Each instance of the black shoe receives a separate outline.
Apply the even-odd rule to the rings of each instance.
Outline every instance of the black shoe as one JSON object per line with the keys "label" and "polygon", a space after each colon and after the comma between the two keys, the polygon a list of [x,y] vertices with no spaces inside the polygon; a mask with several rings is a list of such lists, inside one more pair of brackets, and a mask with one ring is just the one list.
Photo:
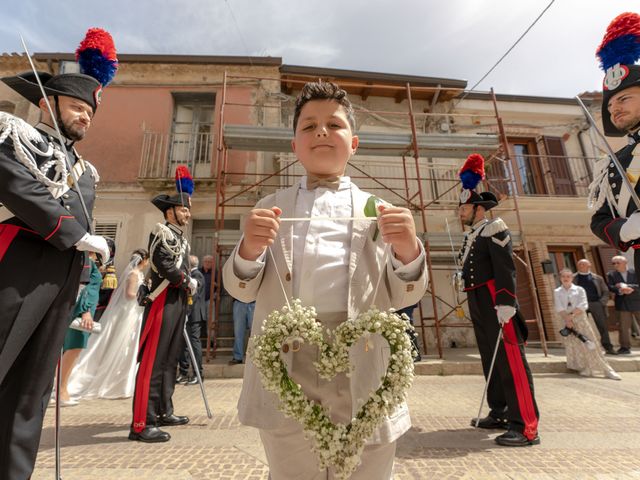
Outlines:
{"label": "black shoe", "polygon": [[160,415],[158,422],[160,426],[175,426],[184,425],[189,422],[189,418],[186,416],[179,416],[173,414],[169,415]]}
{"label": "black shoe", "polygon": [[130,440],[134,440],[149,443],[154,443],[165,442],[169,441],[171,437],[169,433],[161,430],[157,427],[146,427],[145,429],[138,433],[131,429],[128,438]]}
{"label": "black shoe", "polygon": [[243,364],[243,360],[239,360],[234,358],[228,362],[228,365],[234,365]]}
{"label": "black shoe", "polygon": [[197,377],[193,376],[194,377],[190,377],[183,383],[186,385],[193,385],[198,384],[198,380]]}
{"label": "black shoe", "polygon": [[176,384],[179,384],[184,383],[189,380],[188,379],[187,374],[183,374],[181,373],[177,376],[176,380]]}
{"label": "black shoe", "polygon": [[521,433],[514,430],[508,430],[507,432],[495,438],[495,442],[499,445],[504,446],[514,446],[512,447],[525,446],[536,445],[540,444],[540,438],[537,434],[534,438],[530,440]]}
{"label": "black shoe", "polygon": [[619,354],[611,347],[607,347],[609,348],[605,348],[605,354],[608,355],[615,355]]}
{"label": "black shoe", "polygon": [[[497,419],[489,415],[480,419],[478,423],[477,428],[490,429],[508,429],[508,420],[503,418]],[[477,418],[473,418],[471,421],[471,426],[476,427]]]}
{"label": "black shoe", "polygon": [[618,349],[617,354],[620,355],[624,355],[631,354],[631,349],[622,347]]}

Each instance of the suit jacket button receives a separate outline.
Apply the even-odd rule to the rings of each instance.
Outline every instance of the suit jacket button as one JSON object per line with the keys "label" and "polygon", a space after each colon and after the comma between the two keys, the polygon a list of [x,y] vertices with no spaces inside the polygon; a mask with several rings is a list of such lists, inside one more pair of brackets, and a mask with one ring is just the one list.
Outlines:
{"label": "suit jacket button", "polygon": [[407,292],[410,292],[414,290],[414,285],[412,284],[407,284],[406,289]]}
{"label": "suit jacket button", "polygon": [[239,282],[239,288],[244,288],[242,289],[246,288],[246,283],[244,282]]}
{"label": "suit jacket button", "polygon": [[65,194],[67,193],[63,194],[63,199],[67,199],[69,198],[69,194]]}
{"label": "suit jacket button", "polygon": [[291,273],[288,272],[285,277],[286,282],[287,281],[291,281]]}

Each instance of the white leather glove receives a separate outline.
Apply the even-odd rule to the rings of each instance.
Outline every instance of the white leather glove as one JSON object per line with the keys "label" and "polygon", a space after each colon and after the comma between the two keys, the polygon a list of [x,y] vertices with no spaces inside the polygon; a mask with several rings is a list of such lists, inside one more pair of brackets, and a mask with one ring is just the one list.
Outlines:
{"label": "white leather glove", "polygon": [[509,322],[511,318],[515,315],[516,311],[515,307],[506,305],[498,305],[494,307],[496,308],[498,320],[501,326],[503,326]]}
{"label": "white leather glove", "polygon": [[191,296],[194,296],[196,294],[198,286],[198,282],[193,278],[190,278],[189,281],[189,289]]}
{"label": "white leather glove", "polygon": [[627,218],[625,223],[622,226],[620,230],[620,239],[624,242],[628,242],[640,238],[640,211],[637,211]]}
{"label": "white leather glove", "polygon": [[110,251],[106,240],[104,237],[96,235],[91,235],[87,232],[75,245],[76,249],[80,251],[87,251],[94,252],[101,256],[102,262],[104,264],[110,260]]}

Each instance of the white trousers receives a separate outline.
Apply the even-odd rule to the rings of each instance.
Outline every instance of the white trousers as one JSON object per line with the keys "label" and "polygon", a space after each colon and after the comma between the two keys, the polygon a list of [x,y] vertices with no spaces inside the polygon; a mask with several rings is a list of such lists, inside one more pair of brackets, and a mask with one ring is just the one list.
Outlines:
{"label": "white trousers", "polygon": [[[333,468],[319,470],[317,456],[312,452],[310,441],[304,438],[302,427],[298,423],[288,428],[273,430],[259,430],[268,461],[271,480],[331,480],[335,478]],[[370,445],[365,446],[361,459],[361,464],[351,476],[350,480],[391,480],[396,447],[396,441],[391,443]]]}

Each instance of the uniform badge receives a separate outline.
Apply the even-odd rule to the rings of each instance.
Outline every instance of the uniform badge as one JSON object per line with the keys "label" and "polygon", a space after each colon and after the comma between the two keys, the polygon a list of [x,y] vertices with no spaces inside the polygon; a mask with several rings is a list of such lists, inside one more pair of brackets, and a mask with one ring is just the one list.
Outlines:
{"label": "uniform badge", "polygon": [[95,89],[93,94],[96,105],[100,105],[101,102],[103,89],[101,85]]}
{"label": "uniform badge", "polygon": [[622,65],[618,63],[608,69],[607,70],[603,83],[603,90],[614,90],[619,87],[622,82],[629,74],[629,69],[626,65]]}
{"label": "uniform badge", "polygon": [[459,199],[461,204],[463,204],[467,203],[467,202],[471,196],[471,190],[467,189],[463,189],[460,194],[460,195]]}

